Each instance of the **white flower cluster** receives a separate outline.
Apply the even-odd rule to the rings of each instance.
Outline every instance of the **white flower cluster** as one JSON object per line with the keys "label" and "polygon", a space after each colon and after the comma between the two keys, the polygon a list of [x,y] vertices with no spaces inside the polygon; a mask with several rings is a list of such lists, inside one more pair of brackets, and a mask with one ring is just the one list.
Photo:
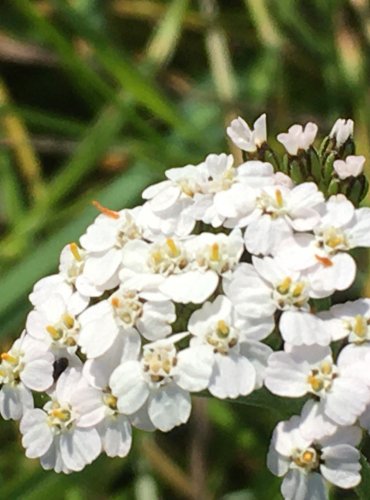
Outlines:
{"label": "white flower cluster", "polygon": [[[266,141],[266,118],[263,114],[251,128],[240,118],[232,122],[226,132],[245,153],[246,161],[236,167],[230,154],[209,155],[201,164],[167,170],[166,180],[144,190],[145,203],[138,208],[113,211],[95,203],[101,213],[78,242],[67,245],[61,253],[59,273],[38,281],[29,298],[35,308],[28,315],[25,331],[9,350],[0,356],[0,411],[3,418],[19,420],[27,457],[40,459],[43,468],[66,473],[80,470],[104,451],[110,457],[127,455],[131,445],[131,428],[167,431],[189,420],[192,394],[203,390],[220,399],[244,397],[264,386],[276,396],[311,399],[303,407],[302,414],[280,424],[275,428],[267,463],[273,473],[284,478],[281,491],[286,499],[326,498],[324,479],[342,488],[352,488],[360,482],[358,445],[362,429],[370,429],[370,298],[337,305],[321,313],[314,310],[320,300],[352,286],[356,275],[356,262],[349,252],[355,247],[370,247],[370,208],[358,208],[346,195],[361,177],[364,158],[354,156],[350,147],[354,123],[338,119],[320,155],[312,146],[317,134],[316,124],[295,125],[277,138],[286,148],[285,160],[266,161],[273,153]],[[306,182],[297,182],[295,175],[297,165],[309,173]],[[320,157],[323,181],[318,183],[313,161]],[[281,350],[274,351],[268,344],[273,336],[278,337]]]}

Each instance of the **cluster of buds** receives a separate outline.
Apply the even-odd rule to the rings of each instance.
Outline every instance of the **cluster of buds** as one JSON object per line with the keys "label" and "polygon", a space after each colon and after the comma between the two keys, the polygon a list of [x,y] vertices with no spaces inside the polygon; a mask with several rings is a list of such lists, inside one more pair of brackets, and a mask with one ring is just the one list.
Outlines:
{"label": "cluster of buds", "polygon": [[356,278],[356,263],[350,251],[357,247],[370,247],[370,209],[357,207],[368,189],[363,171],[364,157],[354,156],[353,121],[338,120],[318,150],[314,147],[317,131],[316,124],[296,125],[276,137],[286,150],[281,155],[267,144],[266,118],[263,114],[251,129],[241,117],[231,123],[226,132],[245,155],[245,162],[236,166],[230,154],[209,155],[201,164],[167,170],[166,180],[145,189],[143,206],[115,211],[94,203],[101,213],[76,243],[69,243],[61,252],[59,273],[39,280],[29,297],[33,307],[20,338],[0,358],[0,412],[3,418],[18,420],[27,457],[40,459],[42,467],[65,473],[81,470],[104,452],[110,457],[127,455],[130,449],[132,425],[146,431],[160,430],[164,433],[187,421],[191,412],[191,394],[200,392],[222,399],[244,398],[262,387],[281,398],[306,398],[301,414],[279,424],[274,431],[267,463],[273,473],[284,478],[281,491],[286,499],[326,498],[327,481],[342,488],[353,488],[361,481],[358,445],[363,431],[370,430],[370,298],[320,308],[337,291],[347,290]]}

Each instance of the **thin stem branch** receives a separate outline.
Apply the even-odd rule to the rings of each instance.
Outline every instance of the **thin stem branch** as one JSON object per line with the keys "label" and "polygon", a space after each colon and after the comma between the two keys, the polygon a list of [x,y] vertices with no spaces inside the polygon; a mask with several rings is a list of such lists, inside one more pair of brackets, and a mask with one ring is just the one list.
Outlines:
{"label": "thin stem branch", "polygon": [[152,468],[172,489],[181,495],[191,500],[194,500],[193,494],[193,490],[190,479],[179,466],[178,467],[158,445],[152,438],[142,439],[141,447]]}

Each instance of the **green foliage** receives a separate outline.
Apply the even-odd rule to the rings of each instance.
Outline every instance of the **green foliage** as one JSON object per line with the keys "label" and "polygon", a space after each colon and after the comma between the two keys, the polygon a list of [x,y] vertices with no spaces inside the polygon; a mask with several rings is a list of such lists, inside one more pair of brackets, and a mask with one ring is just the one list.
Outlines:
{"label": "green foliage", "polygon": [[362,468],[361,472],[362,480],[360,484],[356,489],[356,492],[360,500],[364,500],[368,498],[369,493],[370,489],[370,467],[368,461],[366,457],[362,455],[361,458],[361,464]]}
{"label": "green foliage", "polygon": [[[2,240],[0,247],[0,342],[4,347],[21,332],[29,306],[27,296],[36,280],[57,270],[59,252],[65,244],[77,239],[96,214],[90,203],[93,198],[114,209],[132,206],[140,202],[140,193],[146,185],[160,180],[166,168],[199,162],[210,152],[228,150],[222,124],[238,113],[250,121],[264,111],[268,112],[270,143],[275,148],[274,132],[286,130],[293,122],[316,121],[325,133],[338,116],[355,118],[358,153],[370,156],[369,72],[370,12],[365,2],[286,0],[282,1],[176,0],[3,0],[0,9],[0,228]],[[138,432],[130,458],[113,460],[103,457],[81,473],[66,477],[42,471],[37,461],[25,460],[13,423],[1,422],[0,498],[89,500],[102,498],[150,500],[184,498],[238,500],[279,499],[279,481],[266,471],[265,458],[270,434],[277,421],[299,411],[302,402],[291,404],[262,390],[235,404],[196,397],[194,415],[188,426],[157,437],[157,443]],[[331,178],[334,156],[325,149],[325,186],[334,192],[340,188]],[[363,485],[356,490],[361,498],[369,498],[369,467],[363,458]],[[306,166],[316,178],[321,167],[315,154]],[[350,187],[355,198],[360,200],[367,188],[363,183]],[[197,430],[200,425],[209,430],[196,442]],[[287,161],[284,168],[298,169]],[[333,490],[333,498],[345,498]],[[270,150],[269,161],[275,161]]]}

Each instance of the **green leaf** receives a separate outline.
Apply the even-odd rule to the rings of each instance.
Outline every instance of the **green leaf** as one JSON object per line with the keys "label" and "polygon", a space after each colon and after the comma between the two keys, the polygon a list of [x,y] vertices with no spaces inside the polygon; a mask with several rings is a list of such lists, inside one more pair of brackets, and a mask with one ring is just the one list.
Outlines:
{"label": "green leaf", "polygon": [[[307,398],[283,398],[270,393],[266,388],[262,388],[247,396],[234,399],[226,399],[230,403],[251,406],[261,408],[278,413],[281,418],[288,418],[295,414],[299,414],[303,405]],[[207,393],[201,393],[196,396],[205,397],[211,397],[211,395]]]}
{"label": "green leaf", "polygon": [[228,399],[229,402],[258,407],[270,410],[279,414],[283,418],[288,418],[295,414],[299,414],[306,399],[307,398],[285,398],[277,396],[269,392],[265,387],[245,397],[241,397],[234,400],[232,399]]}
{"label": "green leaf", "polygon": [[331,297],[324,297],[326,298],[318,299],[311,299],[312,307],[313,305],[313,310],[317,313],[329,310],[332,304],[332,300]]}
{"label": "green leaf", "polygon": [[370,486],[370,466],[365,456],[361,454],[361,458],[360,461],[362,468],[361,472],[362,480],[360,484],[355,489],[355,491],[358,496],[360,500],[368,500],[369,498]]}

